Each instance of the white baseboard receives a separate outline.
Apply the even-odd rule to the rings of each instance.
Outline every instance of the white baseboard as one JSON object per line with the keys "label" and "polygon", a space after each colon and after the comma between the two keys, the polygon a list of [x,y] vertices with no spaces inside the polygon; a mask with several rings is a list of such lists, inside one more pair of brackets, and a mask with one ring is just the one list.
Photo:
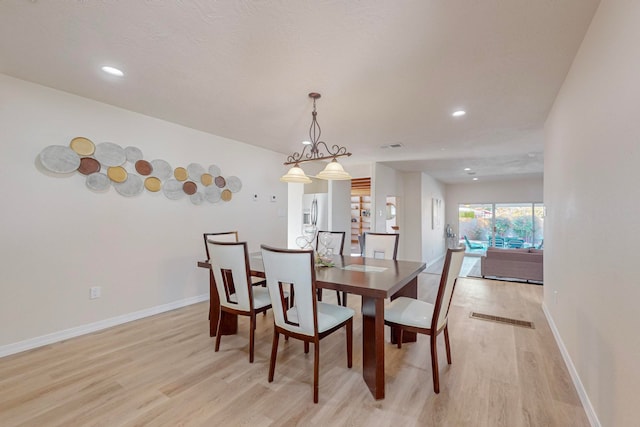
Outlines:
{"label": "white baseboard", "polygon": [[11,344],[0,346],[0,357],[3,357],[39,347],[83,335],[143,318],[209,300],[209,293],[172,302],[138,311],[80,326],[56,332]]}
{"label": "white baseboard", "polygon": [[562,340],[551,315],[543,301],[542,308],[549,325],[551,329],[562,356],[567,367],[584,409],[592,427],[601,427],[601,426],[596,413],[590,401],[569,354]]}
{"label": "white baseboard", "polygon": [[[446,255],[446,252],[431,260],[424,260],[424,261],[426,265],[426,269],[422,272],[427,272],[427,270],[434,265],[439,263],[439,262],[443,261]],[[438,271],[437,274],[441,274],[441,271]]]}

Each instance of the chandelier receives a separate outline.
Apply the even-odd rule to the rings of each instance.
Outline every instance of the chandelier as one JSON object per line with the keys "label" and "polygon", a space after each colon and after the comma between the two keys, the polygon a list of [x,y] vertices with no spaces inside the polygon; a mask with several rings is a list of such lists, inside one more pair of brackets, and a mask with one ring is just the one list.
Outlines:
{"label": "chandelier", "polygon": [[318,93],[312,92],[308,96],[313,99],[313,105],[312,120],[309,132],[310,143],[306,144],[301,152],[296,152],[288,156],[284,165],[293,165],[286,175],[281,177],[280,181],[284,182],[303,183],[307,184],[312,182],[299,165],[302,163],[313,161],[322,161],[331,160],[324,169],[316,177],[321,179],[330,180],[348,180],[352,179],[351,175],[345,171],[342,166],[337,161],[337,157],[352,156],[345,147],[333,145],[330,149],[325,142],[320,141],[321,129],[317,121],[316,100],[322,96]]}

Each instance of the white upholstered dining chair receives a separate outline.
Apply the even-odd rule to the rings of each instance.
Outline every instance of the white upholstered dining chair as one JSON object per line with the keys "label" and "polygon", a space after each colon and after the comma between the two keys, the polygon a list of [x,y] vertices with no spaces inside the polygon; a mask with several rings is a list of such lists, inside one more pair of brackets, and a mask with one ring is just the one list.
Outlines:
{"label": "white upholstered dining chair", "polygon": [[220,314],[216,330],[215,352],[219,351],[221,336],[220,326],[224,323],[226,317],[230,315],[241,315],[250,317],[249,344],[249,361],[253,364],[254,356],[254,333],[256,326],[256,314],[268,310],[271,306],[268,290],[263,287],[252,287],[251,280],[248,253],[246,242],[231,242],[209,241],[210,264],[220,304]]}
{"label": "white upholstered dining chair", "polygon": [[461,247],[457,249],[448,249],[446,256],[436,299],[434,304],[412,298],[402,297],[393,300],[385,309],[384,320],[386,324],[397,331],[396,336],[398,348],[401,348],[403,331],[413,332],[430,335],[430,342],[431,356],[434,392],[439,394],[439,376],[437,352],[437,336],[444,331],[445,346],[448,364],[451,364],[451,355],[448,328],[448,314],[455,287],[456,281],[459,275],[465,252],[465,248]]}
{"label": "white upholstered dining chair", "polygon": [[[274,331],[268,381],[272,382],[274,377],[279,337],[279,334],[304,341],[305,353],[309,351],[309,344],[314,343],[314,382],[313,393],[314,403],[318,403],[319,387],[319,345],[320,339],[346,326],[347,366],[352,368],[352,342],[354,309],[316,301],[316,285],[313,250],[291,250],[274,248],[262,245],[262,254],[265,274],[274,314]],[[285,287],[290,287],[292,295],[295,291],[295,300],[290,308],[285,298]]]}
{"label": "white upholstered dining chair", "polygon": [[[326,253],[326,249],[331,249],[334,255],[342,255],[344,247],[345,236],[346,232],[324,231],[318,231],[316,242],[316,250],[318,254]],[[341,301],[340,291],[336,291],[337,299],[339,305],[347,306],[344,297]],[[322,301],[322,289],[317,289],[318,301]],[[340,303],[344,300],[344,304]]]}
{"label": "white upholstered dining chair", "polygon": [[226,231],[228,232],[203,233],[206,255],[207,255],[207,260],[211,259],[210,258],[209,245],[209,241],[228,242],[238,242],[239,238],[238,237],[238,231]]}
{"label": "white upholstered dining chair", "polygon": [[[399,234],[395,233],[382,233],[364,232],[362,240],[362,256],[365,257],[372,258],[396,260],[398,247]],[[347,306],[347,292],[342,292],[342,305]],[[340,299],[338,296],[338,300],[340,304]]]}
{"label": "white upholstered dining chair", "polygon": [[[204,240],[207,259],[208,260],[210,259],[209,244],[211,242],[239,242],[238,231],[226,231],[228,232],[205,233],[203,234]],[[252,276],[251,281],[252,285],[266,286],[266,281],[260,277]]]}
{"label": "white upholstered dining chair", "polygon": [[362,255],[363,257],[383,259],[396,260],[398,247],[399,234],[395,233],[379,233],[365,232],[363,239],[363,248]]}

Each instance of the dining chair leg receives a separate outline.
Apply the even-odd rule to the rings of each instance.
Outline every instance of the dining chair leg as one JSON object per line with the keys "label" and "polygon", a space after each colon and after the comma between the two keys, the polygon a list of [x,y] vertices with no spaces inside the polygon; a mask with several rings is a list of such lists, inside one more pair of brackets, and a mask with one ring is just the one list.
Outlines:
{"label": "dining chair leg", "polygon": [[337,303],[338,305],[342,305],[341,300],[340,291],[336,291],[337,299]]}
{"label": "dining chair leg", "polygon": [[308,341],[304,341],[304,353],[307,354],[309,353],[309,343]]}
{"label": "dining chair leg", "polygon": [[[314,344],[314,403],[318,403],[319,399],[319,354],[320,356],[319,347],[319,342],[316,341]],[[308,345],[308,341],[304,343]]]}
{"label": "dining chair leg", "polygon": [[317,291],[317,299],[318,301],[322,301],[322,296],[323,290],[320,288],[318,288]]}
{"label": "dining chair leg", "polygon": [[348,368],[352,368],[353,343],[353,318],[350,318],[346,324],[346,328],[347,350],[347,356]]}
{"label": "dining chair leg", "polygon": [[347,294],[348,293],[344,292],[342,294],[342,306],[347,306]]}
{"label": "dining chair leg", "polygon": [[256,319],[255,315],[251,315],[250,318],[250,338],[249,336],[250,344],[250,348],[249,350],[250,354],[249,359],[250,357],[250,363],[253,363],[254,359],[254,339],[256,323]]}
{"label": "dining chair leg", "polygon": [[434,333],[430,336],[431,352],[432,370],[434,391],[437,395],[439,392],[439,375],[438,364],[436,338],[437,335]]}
{"label": "dining chair leg", "polygon": [[219,351],[220,342],[221,340],[221,326],[223,322],[225,316],[225,312],[224,311],[220,311],[216,330],[216,331],[215,353]]}
{"label": "dining chair leg", "polygon": [[444,333],[446,352],[448,365],[452,363],[451,358],[451,354],[449,336],[448,329],[448,325],[446,325],[444,329]]}
{"label": "dining chair leg", "polygon": [[274,330],[271,355],[270,360],[269,372],[268,377],[268,382],[273,382],[275,369],[276,360],[279,337],[279,333],[278,332]]}
{"label": "dining chair leg", "polygon": [[403,334],[403,328],[399,327],[395,327],[396,333],[397,344],[397,348],[400,349],[402,348]]}

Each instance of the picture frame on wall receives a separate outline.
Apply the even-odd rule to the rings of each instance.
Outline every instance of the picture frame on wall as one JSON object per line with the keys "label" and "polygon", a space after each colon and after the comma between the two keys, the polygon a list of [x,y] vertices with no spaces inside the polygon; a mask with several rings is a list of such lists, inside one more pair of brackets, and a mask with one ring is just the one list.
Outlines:
{"label": "picture frame on wall", "polygon": [[438,198],[432,198],[432,229],[434,230],[439,228],[441,224],[442,219],[441,216],[442,200]]}

